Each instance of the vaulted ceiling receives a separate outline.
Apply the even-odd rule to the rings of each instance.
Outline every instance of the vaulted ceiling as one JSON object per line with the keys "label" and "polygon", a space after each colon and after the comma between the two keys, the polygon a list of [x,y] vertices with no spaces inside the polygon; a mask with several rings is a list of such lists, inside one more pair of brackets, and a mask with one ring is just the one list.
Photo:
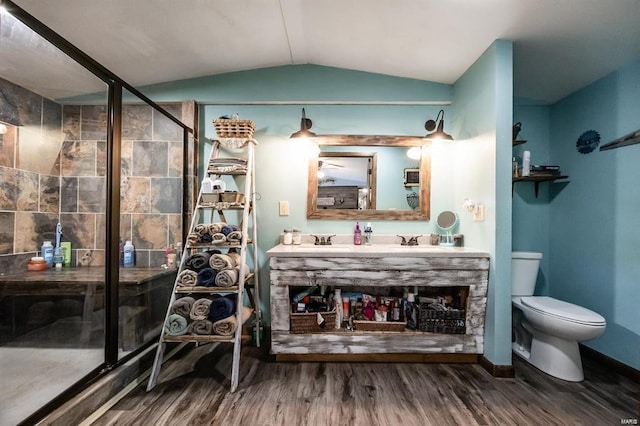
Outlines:
{"label": "vaulted ceiling", "polygon": [[134,86],[271,66],[308,63],[451,84],[455,82],[496,38],[514,41],[514,96],[535,102],[552,103],[619,68],[640,58],[640,1],[636,0],[319,0],[135,0],[13,0],[21,7]]}

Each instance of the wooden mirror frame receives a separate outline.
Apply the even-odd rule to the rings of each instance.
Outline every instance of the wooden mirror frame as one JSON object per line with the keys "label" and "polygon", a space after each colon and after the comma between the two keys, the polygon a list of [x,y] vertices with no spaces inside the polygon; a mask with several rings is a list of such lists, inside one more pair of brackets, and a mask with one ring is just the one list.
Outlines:
{"label": "wooden mirror frame", "polygon": [[[318,187],[318,153],[309,155],[308,174],[307,219],[352,220],[399,220],[414,221],[430,219],[430,198],[431,164],[430,150],[423,148],[420,164],[419,206],[417,210],[374,210],[318,209],[317,203]],[[346,135],[322,135],[312,139],[319,146],[349,146],[370,147],[374,146],[397,147],[416,147],[430,144],[424,138],[413,136]]]}

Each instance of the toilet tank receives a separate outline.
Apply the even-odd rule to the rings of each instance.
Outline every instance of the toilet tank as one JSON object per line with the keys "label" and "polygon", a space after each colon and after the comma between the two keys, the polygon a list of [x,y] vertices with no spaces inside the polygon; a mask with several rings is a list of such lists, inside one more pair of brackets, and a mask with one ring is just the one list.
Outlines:
{"label": "toilet tank", "polygon": [[542,257],[542,253],[532,252],[512,252],[512,296],[531,296],[534,292],[540,261]]}

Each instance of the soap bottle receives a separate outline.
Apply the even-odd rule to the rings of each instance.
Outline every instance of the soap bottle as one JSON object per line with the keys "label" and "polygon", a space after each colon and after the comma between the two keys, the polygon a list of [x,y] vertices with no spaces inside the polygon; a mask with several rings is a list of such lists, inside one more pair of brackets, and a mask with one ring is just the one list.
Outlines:
{"label": "soap bottle", "polygon": [[53,266],[54,249],[51,241],[44,241],[42,247],[42,251],[41,249],[42,256],[45,260],[49,268]]}
{"label": "soap bottle", "polygon": [[124,246],[123,253],[123,259],[124,267],[133,267],[135,264],[135,250],[131,240],[127,240]]}
{"label": "soap bottle", "polygon": [[364,234],[365,234],[364,241],[365,245],[371,245],[372,243],[372,226],[370,222],[368,222],[365,227]]}
{"label": "soap bottle", "polygon": [[356,226],[354,232],[354,245],[360,245],[362,244],[361,237],[361,232],[359,224],[359,222],[356,222]]}

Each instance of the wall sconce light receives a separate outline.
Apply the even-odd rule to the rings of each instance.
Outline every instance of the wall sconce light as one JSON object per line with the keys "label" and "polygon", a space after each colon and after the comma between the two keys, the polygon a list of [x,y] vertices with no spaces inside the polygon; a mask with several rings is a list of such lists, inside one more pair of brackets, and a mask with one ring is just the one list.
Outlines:
{"label": "wall sconce light", "polygon": [[[444,110],[440,109],[435,120],[428,120],[425,124],[425,129],[430,132],[436,129],[436,131],[432,133],[426,135],[425,139],[431,139],[448,140],[452,141],[454,140],[452,136],[444,132],[443,128],[444,124]],[[437,129],[435,128],[437,123]]]}
{"label": "wall sconce light", "polygon": [[300,130],[290,135],[290,138],[309,138],[316,137],[316,134],[309,130],[312,126],[312,121],[306,117],[305,110],[306,109],[302,108],[302,116],[300,126]]}
{"label": "wall sconce light", "polygon": [[5,124],[1,123],[0,124],[0,135],[6,134],[8,130],[7,126]]}
{"label": "wall sconce light", "polygon": [[408,158],[415,160],[419,160],[421,159],[422,151],[422,147],[420,146],[415,146],[408,149],[406,154]]}

